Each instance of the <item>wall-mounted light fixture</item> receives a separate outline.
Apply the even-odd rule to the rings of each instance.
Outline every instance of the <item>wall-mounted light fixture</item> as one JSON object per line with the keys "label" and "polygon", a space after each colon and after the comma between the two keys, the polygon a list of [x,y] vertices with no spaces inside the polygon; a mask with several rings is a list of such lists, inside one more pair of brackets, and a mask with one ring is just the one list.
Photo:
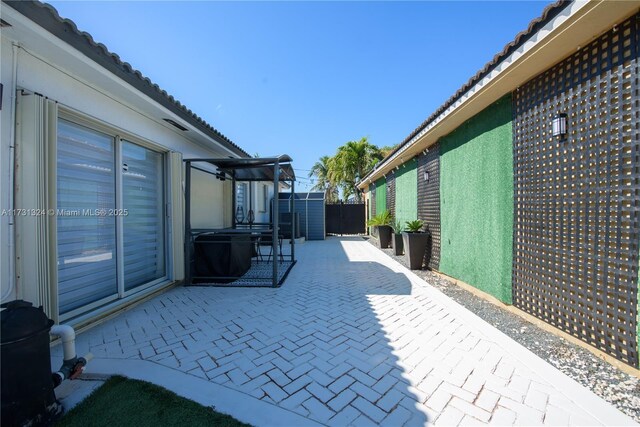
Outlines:
{"label": "wall-mounted light fixture", "polygon": [[553,137],[558,137],[561,141],[566,139],[567,133],[567,114],[563,113],[559,113],[553,117],[552,126],[552,133]]}
{"label": "wall-mounted light fixture", "polygon": [[426,182],[430,181],[429,180],[429,175],[428,171],[424,171],[423,174],[423,180]]}

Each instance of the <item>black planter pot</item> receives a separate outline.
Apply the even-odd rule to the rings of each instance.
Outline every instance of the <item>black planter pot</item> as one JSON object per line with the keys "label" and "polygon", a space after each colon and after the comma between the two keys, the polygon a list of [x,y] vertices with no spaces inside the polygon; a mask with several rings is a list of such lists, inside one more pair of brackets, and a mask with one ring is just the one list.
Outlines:
{"label": "black planter pot", "polygon": [[394,255],[398,256],[404,254],[404,248],[402,234],[394,233],[393,232],[391,243],[392,241],[392,246],[394,250]]}
{"label": "black planter pot", "polygon": [[402,235],[406,260],[409,264],[410,269],[415,270],[423,268],[423,265],[428,265],[429,260],[424,258],[426,258],[427,250],[431,243],[431,236],[429,232],[409,233],[403,231]]}
{"label": "black planter pot", "polygon": [[393,231],[392,227],[388,225],[381,225],[377,226],[378,232],[378,236],[380,248],[389,248],[391,244],[391,238]]}

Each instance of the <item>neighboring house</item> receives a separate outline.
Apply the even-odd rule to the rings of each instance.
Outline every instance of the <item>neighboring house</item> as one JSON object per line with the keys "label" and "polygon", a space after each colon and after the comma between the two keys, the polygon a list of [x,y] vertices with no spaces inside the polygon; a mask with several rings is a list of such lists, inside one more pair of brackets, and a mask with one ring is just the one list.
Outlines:
{"label": "neighboring house", "polygon": [[[0,193],[1,197],[0,260],[2,302],[20,298],[43,306],[47,314],[55,320],[81,326],[181,281],[184,277],[183,158],[250,157],[247,153],[103,46],[94,42],[90,35],[80,32],[72,21],[61,19],[52,7],[36,2],[1,2],[1,62],[2,104],[1,108]],[[233,191],[231,180],[220,180],[210,171],[194,170],[192,176],[192,228],[231,226]],[[272,197],[273,186],[252,183],[257,214],[264,220],[265,202],[261,197]]]}
{"label": "neighboring house", "polygon": [[[638,269],[640,230],[640,93],[639,70],[640,6],[638,2],[559,2],[551,5],[438,110],[425,121],[359,183],[359,188],[366,191],[371,214],[387,209],[402,222],[420,217],[427,225],[434,239],[429,267],[464,282],[541,319],[633,366],[638,368]],[[554,136],[553,123],[566,124],[566,135]]]}

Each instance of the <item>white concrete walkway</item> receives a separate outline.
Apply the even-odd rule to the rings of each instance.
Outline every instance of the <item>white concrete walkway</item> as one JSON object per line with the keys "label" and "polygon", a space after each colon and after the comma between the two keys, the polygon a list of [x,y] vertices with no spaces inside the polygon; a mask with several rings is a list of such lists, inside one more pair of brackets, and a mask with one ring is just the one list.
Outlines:
{"label": "white concrete walkway", "polygon": [[360,238],[332,238],[321,242],[308,242],[296,248],[300,259],[281,289],[181,287],[170,291],[78,337],[78,353],[93,352],[96,357],[93,370],[100,373],[120,372],[155,382],[256,425],[294,425],[315,422],[328,425],[380,425],[398,426],[475,424],[524,425],[636,425],[628,417],[432,287]]}

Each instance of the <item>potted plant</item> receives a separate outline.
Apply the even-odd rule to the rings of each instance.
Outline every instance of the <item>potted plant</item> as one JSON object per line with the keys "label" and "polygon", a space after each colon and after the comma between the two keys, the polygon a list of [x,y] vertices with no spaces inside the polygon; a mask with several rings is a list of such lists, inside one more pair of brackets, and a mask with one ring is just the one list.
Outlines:
{"label": "potted plant", "polygon": [[409,265],[410,269],[414,270],[418,269],[422,269],[425,256],[426,250],[429,245],[431,240],[431,236],[429,231],[423,232],[422,230],[424,223],[420,220],[406,221],[406,231],[402,233],[405,255],[407,261]]}
{"label": "potted plant", "polygon": [[397,256],[404,254],[404,248],[402,234],[404,228],[400,220],[395,220],[393,227],[393,233],[391,242],[394,250],[394,254]]}
{"label": "potted plant", "polygon": [[389,211],[384,211],[370,219],[367,223],[368,226],[373,227],[376,232],[377,232],[380,248],[388,248],[390,244],[391,240],[392,228],[390,225],[392,220],[391,215]]}

